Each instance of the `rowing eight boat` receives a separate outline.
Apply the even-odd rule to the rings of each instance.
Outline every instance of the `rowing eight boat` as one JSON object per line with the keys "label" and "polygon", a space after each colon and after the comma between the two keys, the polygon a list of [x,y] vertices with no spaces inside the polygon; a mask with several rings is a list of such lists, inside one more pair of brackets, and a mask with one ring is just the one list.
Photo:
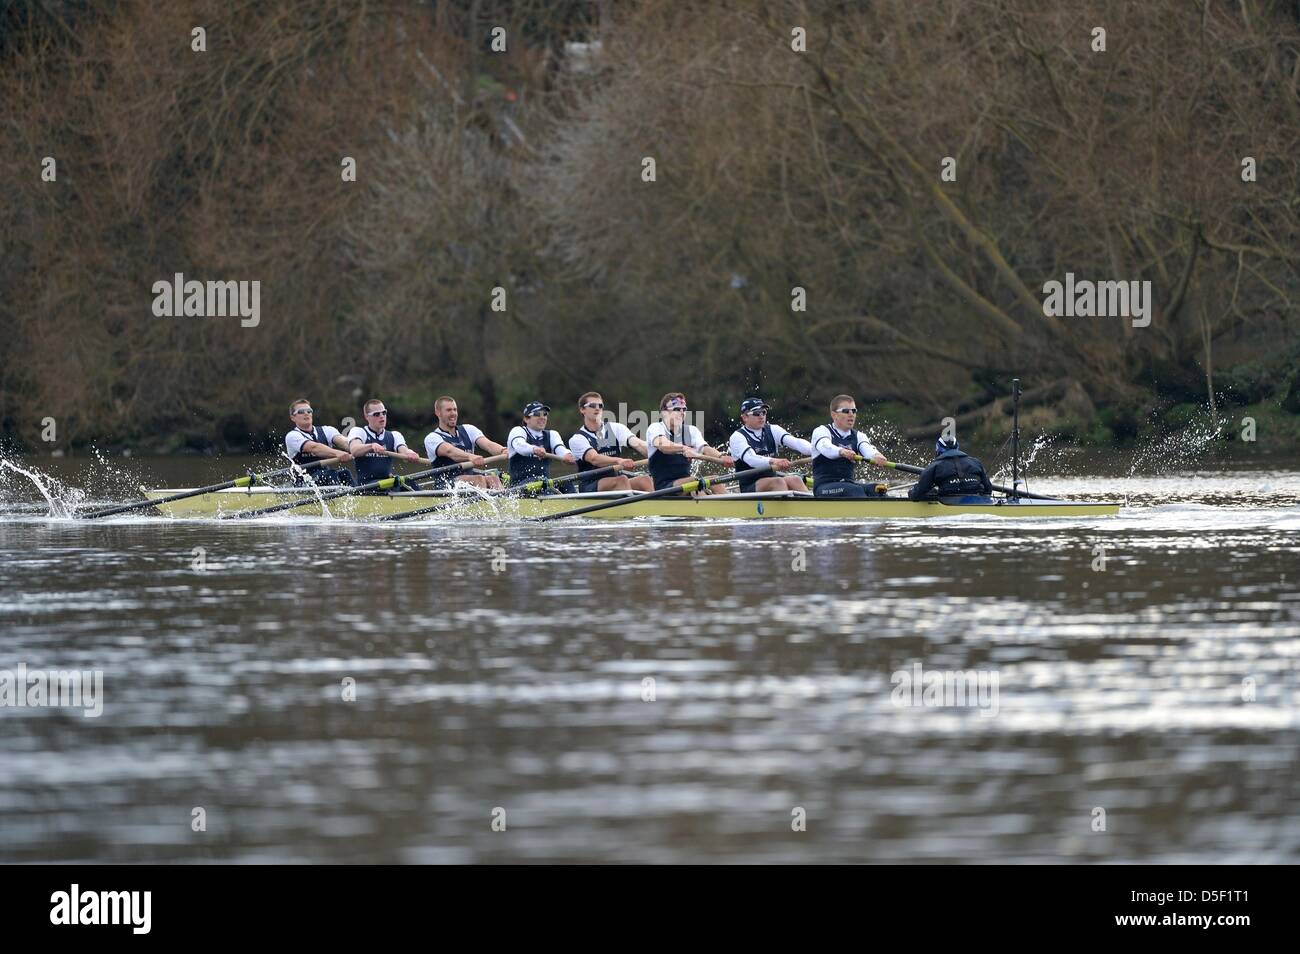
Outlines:
{"label": "rowing eight boat", "polygon": [[[1110,516],[1119,513],[1119,502],[1011,499],[996,497],[951,498],[941,501],[912,501],[905,498],[822,498],[774,492],[649,499],[595,512],[587,516],[603,519],[658,517],[730,519],[862,519],[943,517],[962,514],[980,514],[1021,518]],[[523,518],[563,513],[594,502],[638,496],[626,491],[525,497],[474,492],[426,491],[418,492],[350,496],[327,501],[330,516],[348,518],[374,518],[427,507],[444,501],[451,505],[445,513],[435,513],[430,519],[478,520]],[[302,488],[255,487],[230,489],[157,505],[157,509],[171,517],[201,517],[259,508],[302,497]],[[149,499],[157,500],[183,492],[177,488],[148,491]],[[313,503],[289,513],[320,516],[321,505]]]}

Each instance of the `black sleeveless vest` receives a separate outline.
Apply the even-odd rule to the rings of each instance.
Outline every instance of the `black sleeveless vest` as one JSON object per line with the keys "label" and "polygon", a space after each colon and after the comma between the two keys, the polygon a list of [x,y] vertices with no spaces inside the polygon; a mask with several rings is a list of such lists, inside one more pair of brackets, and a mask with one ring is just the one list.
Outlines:
{"label": "black sleeveless vest", "polygon": [[[328,457],[312,455],[300,450],[293,458],[293,462],[301,466],[308,464],[314,463],[320,460],[328,459]],[[314,426],[310,439],[323,445],[330,446],[329,440],[327,439],[321,426]]]}
{"label": "black sleeveless vest", "polygon": [[[357,473],[362,483],[366,483],[386,478],[392,475],[393,467],[393,458],[371,452],[355,459]],[[378,443],[384,446],[388,451],[396,450],[395,441],[392,431],[386,429],[382,437],[375,435],[368,427],[363,429],[365,436],[362,440],[366,443]]]}
{"label": "black sleeveless vest", "polygon": [[[435,428],[435,433],[441,436],[445,442],[467,453],[476,455],[477,451],[464,426],[458,423],[454,434],[448,432],[439,427]],[[435,468],[450,466],[458,462],[453,460],[449,457],[442,456],[433,458],[431,466]],[[434,479],[443,480],[451,479],[444,474]],[[454,475],[454,470],[446,473]]]}
{"label": "black sleeveless vest", "polygon": [[[592,447],[598,454],[616,457],[620,455],[621,448],[617,438],[612,431],[607,422],[598,433],[593,433],[582,426],[575,436],[581,435],[587,439]],[[596,492],[601,478],[597,477],[590,480],[579,480],[580,492],[585,493]],[[589,463],[579,457],[577,464],[577,469],[582,472],[598,469],[598,465]]]}
{"label": "black sleeveless vest", "polygon": [[[317,468],[305,475],[294,474],[294,485],[305,486],[309,477],[311,482],[320,485],[353,484],[351,472],[344,466],[331,468],[325,467]],[[301,451],[293,456],[293,462],[301,467],[318,461],[331,459],[324,456],[317,456]],[[326,446],[330,445],[321,426],[314,426],[310,439]]]}
{"label": "black sleeveless vest", "polygon": [[[829,458],[817,453],[814,458],[812,470],[815,487],[819,483],[852,481],[856,462],[842,457]],[[828,427],[832,443],[836,446],[856,451],[857,431],[852,429],[847,435],[840,437],[833,425]]]}
{"label": "black sleeveless vest", "polygon": [[[746,441],[751,449],[758,455],[764,457],[775,457],[777,450],[776,442],[770,424],[764,424],[762,431],[756,438],[750,431],[743,427],[737,431]],[[758,477],[739,483],[738,488],[741,493],[753,493]],[[755,468],[738,457],[734,462],[734,468],[737,473]]]}
{"label": "black sleeveless vest", "polygon": [[[672,454],[656,451],[649,459],[648,469],[657,490],[671,485],[675,480],[690,477],[691,461],[682,454]],[[681,431],[676,433],[669,431],[665,434],[668,440],[675,443],[684,444],[688,433],[688,426],[684,422]]]}
{"label": "black sleeveless vest", "polygon": [[[539,458],[531,454],[527,456],[516,454],[509,456],[509,474],[513,485],[549,478],[550,459]],[[550,430],[543,431],[540,437],[534,438],[526,426],[523,428],[525,440],[531,445],[542,447],[550,453],[554,453],[554,445],[551,441]]]}

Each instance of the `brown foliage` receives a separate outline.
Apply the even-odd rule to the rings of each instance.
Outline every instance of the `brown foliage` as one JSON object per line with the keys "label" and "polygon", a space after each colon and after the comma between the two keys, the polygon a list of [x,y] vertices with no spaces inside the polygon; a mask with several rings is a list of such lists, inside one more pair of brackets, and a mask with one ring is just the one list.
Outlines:
{"label": "brown foliage", "polygon": [[[48,414],[75,440],[211,428],[241,418],[256,432],[279,429],[283,399],[304,391],[339,417],[358,383],[421,404],[450,387],[469,388],[469,410],[498,426],[525,396],[558,402],[591,386],[639,405],[676,386],[724,416],[755,387],[788,406],[817,411],[834,390],[907,403],[928,417],[990,394],[988,382],[1019,373],[1031,387],[1070,377],[1102,404],[1164,387],[1212,389],[1215,352],[1243,361],[1275,351],[1297,338],[1300,30],[1286,4],[1164,1],[1046,5],[1025,0],[883,0],[869,5],[775,2],[576,4],[319,0],[308,5],[184,1],[9,12],[0,53],[0,213],[9,225],[0,260],[0,317],[11,354],[0,373],[0,419],[30,441]],[[1094,279],[1151,279],[1160,305],[1150,329],[1116,319],[1049,319],[1041,313],[1042,284],[1069,271]],[[153,317],[151,284],[178,271],[190,278],[261,280],[263,322]],[[600,39],[594,70],[577,70],[564,41]],[[512,39],[505,57],[487,51],[487,30],[500,23]],[[341,182],[341,157],[357,158],[359,182]],[[192,26],[207,28],[208,53],[190,51]],[[58,159],[58,183],[39,180],[44,155]],[[808,312],[791,312],[792,287],[807,289]],[[1241,181],[1242,157],[1258,160],[1258,182]],[[487,307],[496,285],[509,295],[505,314]],[[1107,52],[1090,50],[1092,27],[1106,27]],[[808,53],[790,50],[794,26],[807,30]],[[957,159],[957,182],[940,181],[942,158]],[[645,156],[656,159],[656,182],[640,178]]]}

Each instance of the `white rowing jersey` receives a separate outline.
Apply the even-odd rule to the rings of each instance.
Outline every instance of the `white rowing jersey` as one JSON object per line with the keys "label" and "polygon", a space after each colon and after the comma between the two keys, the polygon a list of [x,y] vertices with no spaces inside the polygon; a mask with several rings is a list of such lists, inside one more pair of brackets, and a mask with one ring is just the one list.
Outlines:
{"label": "white rowing jersey", "polygon": [[880,453],[862,431],[843,431],[831,425],[820,425],[812,432],[811,443],[813,450],[817,455],[829,458],[840,457],[841,445],[837,445],[832,437],[832,430],[842,443],[850,434],[854,435],[854,445],[861,456],[868,459],[875,457]]}
{"label": "white rowing jersey", "polygon": [[539,445],[529,442],[528,437],[532,437],[534,441],[540,441],[544,435],[549,436],[550,452],[560,456],[570,453],[557,430],[542,431],[536,431],[523,425],[516,425],[509,433],[506,443],[507,450],[510,457],[521,456],[533,456],[533,447]]}
{"label": "white rowing jersey", "polygon": [[655,440],[659,437],[666,437],[670,442],[682,444],[698,452],[706,445],[700,430],[693,425],[686,424],[684,428],[685,436],[680,432],[669,433],[666,423],[661,420],[650,425],[646,434],[648,457],[653,457],[656,453]]}
{"label": "white rowing jersey", "polygon": [[[768,467],[768,457],[761,454],[755,449],[755,445],[761,445],[764,437],[763,428],[754,431],[742,426],[732,434],[729,443],[729,454],[736,462],[738,471],[742,464],[751,468]],[[782,447],[787,447],[805,456],[812,456],[812,446],[810,442],[792,435],[779,425],[768,424],[774,445],[771,456],[775,456]]]}
{"label": "white rowing jersey", "polygon": [[380,433],[373,432],[369,427],[353,426],[346,436],[349,443],[355,439],[367,444],[373,443],[383,445],[385,441],[385,434],[391,434],[393,439],[393,450],[399,450],[407,445],[401,432],[388,430]]}
{"label": "white rowing jersey", "polygon": [[458,435],[454,433],[445,431],[438,427],[427,435],[424,440],[425,456],[432,461],[437,461],[437,449],[442,443],[447,442],[453,446],[473,454],[479,454],[478,442],[484,438],[483,432],[473,425],[461,424],[457,426],[463,429],[470,443],[470,449],[460,448],[457,439]]}
{"label": "white rowing jersey", "polygon": [[572,436],[569,443],[569,448],[577,460],[584,461],[588,452],[595,450],[599,453],[607,453],[611,456],[616,456],[621,449],[627,446],[632,435],[631,431],[624,425],[614,420],[604,423],[594,436],[594,443],[590,433],[583,427]]}
{"label": "white rowing jersey", "polygon": [[[305,431],[296,427],[285,436],[285,445],[288,456],[296,459],[301,452],[305,442],[317,440],[313,431]],[[339,435],[339,430],[327,425],[318,426],[323,433],[329,446],[334,447],[334,442]]]}

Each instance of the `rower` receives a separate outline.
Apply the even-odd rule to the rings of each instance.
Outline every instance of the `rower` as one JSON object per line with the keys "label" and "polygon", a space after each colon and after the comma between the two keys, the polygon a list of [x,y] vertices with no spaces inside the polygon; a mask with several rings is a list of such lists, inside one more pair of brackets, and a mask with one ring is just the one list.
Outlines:
{"label": "rower", "polygon": [[853,480],[855,462],[864,458],[883,467],[889,462],[870,442],[866,435],[855,427],[858,413],[853,396],[842,394],[837,396],[830,402],[831,424],[818,426],[812,433],[811,442],[815,455],[813,465],[814,495],[818,497],[862,498],[875,495],[875,490]]}
{"label": "rower", "polygon": [[[680,392],[669,392],[660,399],[660,420],[650,425],[645,436],[648,449],[648,466],[655,490],[662,490],[691,480],[691,460],[708,459],[729,467],[734,465],[734,460],[707,444],[698,428],[685,423],[687,404],[685,396]],[[716,494],[729,492],[726,484],[709,488],[703,492]]]}
{"label": "rower", "polygon": [[[348,449],[356,462],[357,475],[361,483],[368,483],[392,476],[395,458],[389,456],[385,451],[399,453],[404,460],[418,461],[420,456],[406,445],[402,433],[387,429],[388,412],[382,400],[370,399],[363,406],[364,426],[353,426],[347,435]],[[403,480],[400,485],[405,489],[418,489],[418,485],[413,482]]]}
{"label": "rower", "polygon": [[550,463],[548,455],[556,455],[571,464],[576,462],[574,456],[564,444],[558,431],[545,429],[549,419],[550,407],[540,402],[531,402],[523,409],[523,424],[514,427],[508,435],[506,445],[509,456],[509,473],[512,485],[516,486],[533,481],[549,479]]}
{"label": "rower", "polygon": [[[344,463],[352,461],[353,457],[346,449],[346,442],[336,429],[327,425],[314,426],[314,412],[310,402],[306,398],[293,401],[290,407],[290,413],[294,428],[287,433],[285,439],[286,452],[294,464],[304,466],[321,460],[336,459]],[[295,483],[301,485],[309,481],[318,485],[335,484],[353,485],[352,473],[345,467],[317,468],[311,475],[295,474]]]}
{"label": "rower", "polygon": [[[782,447],[789,447],[805,457],[812,454],[812,445],[807,441],[789,434],[784,428],[768,422],[769,405],[760,398],[749,398],[742,402],[740,408],[741,427],[731,434],[729,449],[737,472],[766,467],[779,471],[787,471],[792,465],[790,460],[775,456]],[[803,478],[792,475],[774,475],[739,482],[738,489],[740,493],[787,491],[809,494]]]}
{"label": "rower", "polygon": [[[619,466],[625,469],[636,467],[636,461],[619,456],[619,450],[629,446],[644,456],[648,450],[645,442],[631,433],[629,429],[618,421],[603,421],[604,402],[598,391],[584,393],[579,399],[578,407],[583,420],[582,426],[570,439],[569,448],[577,460],[577,468],[582,472],[610,466]],[[650,476],[635,476],[616,475],[593,479],[580,479],[578,492],[587,493],[602,491],[633,490],[647,492],[655,489]]]}
{"label": "rower", "polygon": [[[458,423],[458,404],[453,397],[445,395],[436,399],[434,409],[437,425],[425,438],[424,443],[427,457],[435,467],[457,462],[468,462],[478,469],[485,465],[484,457],[477,452],[484,450],[492,457],[504,453],[505,447],[487,438],[480,429],[473,425]],[[450,487],[456,481],[489,490],[502,490],[502,483],[496,473],[460,472],[436,477],[437,486]]]}
{"label": "rower", "polygon": [[941,436],[935,446],[935,459],[921,474],[907,496],[914,500],[975,495],[991,495],[993,488],[981,462],[961,451],[955,438]]}

